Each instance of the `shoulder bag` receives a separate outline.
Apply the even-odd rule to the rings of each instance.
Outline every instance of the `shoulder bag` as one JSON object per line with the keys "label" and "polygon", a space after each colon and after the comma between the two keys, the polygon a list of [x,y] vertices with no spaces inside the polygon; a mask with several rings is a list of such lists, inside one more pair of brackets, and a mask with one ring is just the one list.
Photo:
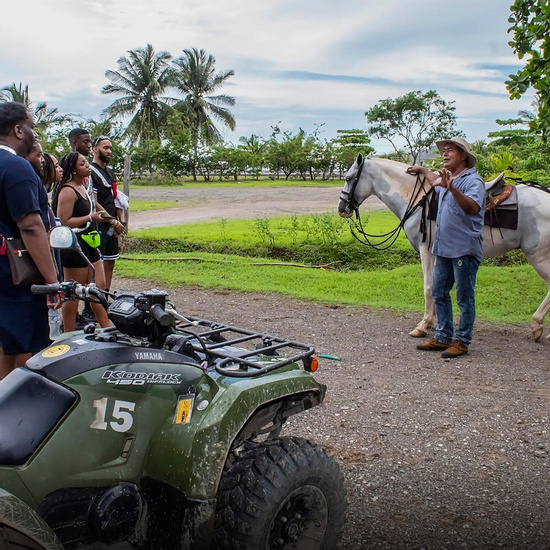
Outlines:
{"label": "shoulder bag", "polygon": [[21,286],[33,284],[44,284],[44,279],[27,249],[25,247],[21,238],[13,237],[9,238],[4,238],[7,254],[12,276],[12,281],[15,286]]}

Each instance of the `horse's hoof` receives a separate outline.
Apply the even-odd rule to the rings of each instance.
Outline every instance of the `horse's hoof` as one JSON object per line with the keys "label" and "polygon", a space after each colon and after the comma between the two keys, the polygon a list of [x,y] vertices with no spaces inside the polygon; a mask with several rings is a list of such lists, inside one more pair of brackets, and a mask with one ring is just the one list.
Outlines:
{"label": "horse's hoof", "polygon": [[423,338],[427,336],[427,332],[423,330],[416,328],[410,332],[409,335],[410,336],[416,338]]}
{"label": "horse's hoof", "polygon": [[543,329],[543,327],[538,327],[540,328],[534,329],[532,331],[532,337],[534,342],[538,342],[542,335]]}

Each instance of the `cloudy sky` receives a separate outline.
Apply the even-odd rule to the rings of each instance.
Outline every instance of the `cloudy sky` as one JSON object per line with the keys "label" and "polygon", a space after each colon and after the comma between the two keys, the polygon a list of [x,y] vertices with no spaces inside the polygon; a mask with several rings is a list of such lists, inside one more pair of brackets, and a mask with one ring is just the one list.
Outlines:
{"label": "cloudy sky", "polygon": [[[496,130],[495,119],[514,117],[519,109],[531,109],[532,94],[519,101],[510,101],[503,82],[521,66],[509,46],[508,21],[510,0],[462,0],[456,3],[439,0],[131,0],[10,0],[3,3],[0,24],[0,86],[21,82],[28,84],[32,99],[87,118],[99,118],[100,112],[116,98],[101,93],[107,69],[117,70],[117,59],[128,51],[150,43],[158,50],[167,50],[176,58],[184,48],[201,48],[215,56],[218,70],[234,69],[235,73],[223,91],[236,98],[237,132],[224,134],[229,141],[254,134],[269,138],[272,126],[280,122],[282,130],[297,131],[300,127],[310,133],[322,125],[322,137],[333,138],[337,129],[366,128],[364,112],[381,99],[402,95],[413,90],[435,90],[446,100],[455,102],[459,125],[471,141],[485,138],[488,131]],[[390,150],[387,144],[376,142],[379,151]]]}

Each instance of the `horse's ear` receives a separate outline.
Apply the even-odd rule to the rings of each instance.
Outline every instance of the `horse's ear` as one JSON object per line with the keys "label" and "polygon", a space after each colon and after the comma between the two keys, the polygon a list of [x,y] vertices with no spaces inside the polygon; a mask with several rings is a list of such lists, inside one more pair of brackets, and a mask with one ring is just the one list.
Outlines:
{"label": "horse's ear", "polygon": [[359,153],[356,160],[357,165],[359,166],[361,165],[363,161],[363,157],[361,153]]}

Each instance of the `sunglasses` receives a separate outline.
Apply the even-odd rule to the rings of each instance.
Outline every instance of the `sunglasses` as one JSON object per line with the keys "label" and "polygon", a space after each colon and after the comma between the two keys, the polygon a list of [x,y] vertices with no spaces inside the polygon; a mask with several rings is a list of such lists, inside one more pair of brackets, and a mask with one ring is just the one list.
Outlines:
{"label": "sunglasses", "polygon": [[100,142],[104,140],[108,140],[111,141],[110,137],[103,135],[102,135],[98,137],[93,141],[93,147],[96,147]]}

